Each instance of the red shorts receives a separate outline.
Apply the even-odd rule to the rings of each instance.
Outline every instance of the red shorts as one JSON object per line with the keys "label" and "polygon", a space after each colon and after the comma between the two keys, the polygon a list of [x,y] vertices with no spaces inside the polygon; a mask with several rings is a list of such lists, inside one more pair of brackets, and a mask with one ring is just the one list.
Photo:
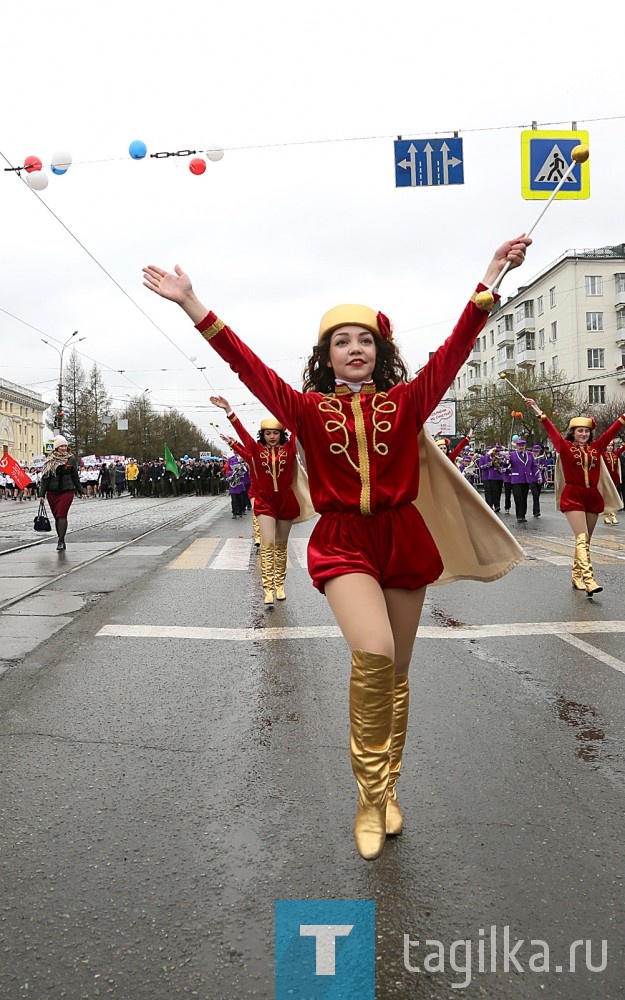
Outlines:
{"label": "red shorts", "polygon": [[68,512],[74,498],[74,491],[69,491],[57,492],[47,491],[46,497],[53,515],[55,519],[67,517]]}
{"label": "red shorts", "polygon": [[604,501],[602,496],[597,487],[586,487],[570,485],[566,484],[563,490],[560,499],[560,510],[565,513],[571,511],[578,511],[599,514],[604,511]]}
{"label": "red shorts", "polygon": [[279,520],[294,520],[299,516],[300,512],[299,502],[291,488],[287,490],[266,494],[258,493],[254,495],[254,512],[256,516],[263,515]]}
{"label": "red shorts", "polygon": [[341,512],[323,514],[313,530],[308,545],[308,567],[314,586],[323,593],[326,580],[352,573],[363,573],[374,577],[383,589],[394,588],[416,590],[438,579],[443,570],[442,559],[420,513],[411,502],[370,516],[364,516],[359,513]]}

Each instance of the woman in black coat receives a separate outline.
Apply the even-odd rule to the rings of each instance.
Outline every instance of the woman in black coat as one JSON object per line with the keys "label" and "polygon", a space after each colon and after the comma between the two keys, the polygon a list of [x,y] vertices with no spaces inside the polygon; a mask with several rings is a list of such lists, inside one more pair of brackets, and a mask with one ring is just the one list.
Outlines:
{"label": "woman in black coat", "polygon": [[47,498],[54,518],[58,538],[57,551],[62,551],[66,549],[65,537],[68,521],[68,512],[76,492],[82,498],[83,491],[79,478],[76,458],[69,452],[67,440],[61,435],[57,435],[54,439],[54,450],[48,457],[43,467],[39,490],[39,498]]}

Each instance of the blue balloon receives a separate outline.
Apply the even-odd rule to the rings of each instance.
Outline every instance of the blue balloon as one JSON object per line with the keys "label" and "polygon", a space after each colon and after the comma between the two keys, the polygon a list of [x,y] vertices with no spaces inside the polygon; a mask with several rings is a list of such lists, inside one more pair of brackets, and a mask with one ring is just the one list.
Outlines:
{"label": "blue balloon", "polygon": [[145,157],[147,153],[147,147],[145,143],[139,140],[133,140],[129,146],[129,153],[132,158],[139,160]]}
{"label": "blue balloon", "polygon": [[514,435],[513,434],[512,439],[513,442],[518,440],[519,439],[519,435]]}
{"label": "blue balloon", "polygon": [[188,461],[189,460],[189,456],[187,455],[185,455],[184,458],[185,461]]}
{"label": "blue balloon", "polygon": [[66,173],[68,168],[60,168],[56,166],[52,165],[51,164],[50,170],[51,168],[52,173],[56,175],[62,175]]}

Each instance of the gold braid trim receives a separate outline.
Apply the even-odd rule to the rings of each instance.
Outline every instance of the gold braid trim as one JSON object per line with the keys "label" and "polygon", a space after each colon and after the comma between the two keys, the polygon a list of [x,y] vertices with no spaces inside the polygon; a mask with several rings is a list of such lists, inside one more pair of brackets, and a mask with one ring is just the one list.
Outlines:
{"label": "gold braid trim", "polygon": [[209,341],[221,331],[225,328],[225,324],[221,319],[216,319],[206,330],[202,331],[203,338]]}
{"label": "gold braid trim", "polygon": [[371,515],[371,493],[370,470],[366,434],[363,413],[359,393],[353,395],[352,404],[355,423],[355,431],[358,450],[360,477],[361,481],[360,510],[363,515]]}
{"label": "gold braid trim", "polygon": [[387,393],[376,393],[372,400],[373,422],[374,431],[373,438],[373,448],[376,453],[385,456],[388,454],[388,445],[384,442],[378,442],[378,434],[388,433],[392,429],[392,424],[390,420],[378,420],[378,414],[391,414],[396,412],[397,406],[392,400],[387,399]]}

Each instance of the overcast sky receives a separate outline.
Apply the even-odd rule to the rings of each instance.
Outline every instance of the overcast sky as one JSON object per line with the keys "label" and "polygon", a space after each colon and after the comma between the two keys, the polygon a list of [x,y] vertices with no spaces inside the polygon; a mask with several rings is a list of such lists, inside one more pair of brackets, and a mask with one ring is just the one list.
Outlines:
{"label": "overcast sky", "polygon": [[[525,267],[504,281],[507,295],[568,249],[614,245],[625,240],[622,182],[625,131],[621,4],[559,4],[431,3],[336,0],[219,3],[187,0],[94,4],[69,0],[34,0],[5,6],[3,28],[1,167],[38,155],[46,168],[58,148],[70,151],[73,166],[37,195],[14,172],[1,172],[0,376],[54,397],[60,357],[40,336],[62,343],[76,328],[85,339],[79,347],[86,368],[97,360],[116,405],[148,388],[155,406],[174,405],[207,432],[220,413],[207,405],[211,390],[225,394],[253,430],[264,412],[176,307],[149,293],[141,284],[141,267],[148,262],[188,270],[199,296],[289,381],[297,386],[322,313],[339,302],[364,302],[388,314],[412,371],[444,340],[498,244],[530,227],[543,203],[521,199],[521,131],[537,121],[540,128],[568,129],[573,121],[590,132],[591,198],[554,203],[539,226]],[[464,142],[464,186],[395,188],[393,138],[441,137],[457,129]],[[131,160],[128,145],[143,139],[150,153],[224,146],[225,158],[193,177],[188,158]]]}

